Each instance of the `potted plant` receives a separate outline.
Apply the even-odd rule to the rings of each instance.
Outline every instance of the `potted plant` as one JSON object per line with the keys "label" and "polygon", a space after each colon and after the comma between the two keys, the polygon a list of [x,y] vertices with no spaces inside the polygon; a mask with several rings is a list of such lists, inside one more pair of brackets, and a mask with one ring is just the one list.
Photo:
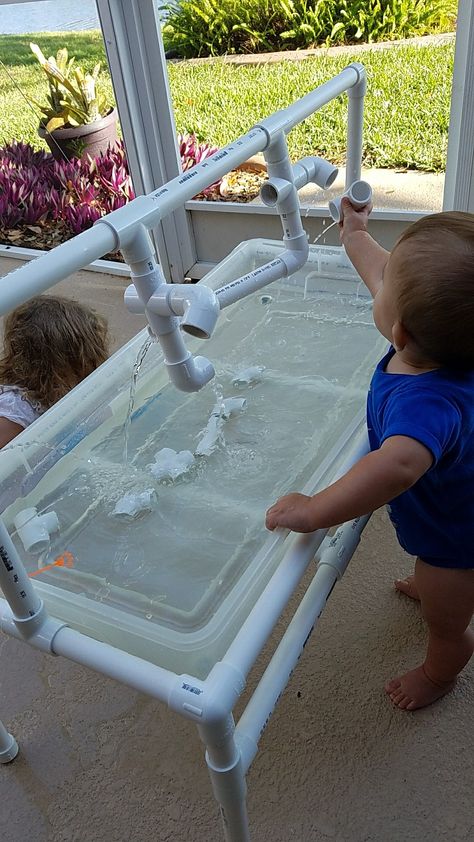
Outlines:
{"label": "potted plant", "polygon": [[47,77],[49,88],[47,105],[34,102],[41,111],[42,117],[38,132],[40,137],[46,141],[55,159],[60,160],[73,157],[83,157],[87,154],[93,157],[104,151],[117,142],[117,110],[109,105],[98,83],[100,64],[96,64],[91,75],[75,65],[75,57],[69,58],[67,48],[59,49],[55,58],[52,56],[46,59],[38,44],[30,43],[30,48],[42,67]]}

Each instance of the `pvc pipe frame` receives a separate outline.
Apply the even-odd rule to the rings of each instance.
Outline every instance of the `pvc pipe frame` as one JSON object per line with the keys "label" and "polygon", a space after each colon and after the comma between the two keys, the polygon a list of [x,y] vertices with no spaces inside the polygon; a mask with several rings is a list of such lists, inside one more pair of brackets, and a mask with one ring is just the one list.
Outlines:
{"label": "pvc pipe frame", "polygon": [[[286,250],[275,260],[216,291],[220,309],[268,283],[295,271],[306,260],[308,245],[301,223],[293,169],[288,156],[285,137],[292,127],[344,91],[349,91],[348,149],[346,187],[360,177],[363,101],[366,74],[361,64],[351,64],[334,78],[287,108],[272,115],[242,137],[153,193],[138,198],[99,221],[94,227],[15,271],[11,284],[5,280],[0,287],[0,316],[36,294],[44,291],[102,255],[119,247],[131,268],[137,293],[154,333],[161,338],[168,370],[179,388],[195,389],[213,377],[213,366],[204,358],[191,358],[179,333],[176,309],[165,316],[146,306],[164,280],[154,258],[146,230],[156,225],[161,219],[254,153],[264,150],[270,178],[283,179],[291,184],[278,199],[277,208],[282,221]],[[324,536],[324,531],[298,537],[270,581],[222,661],[216,664],[204,682],[187,675],[179,676],[67,627],[47,614],[26,573],[6,529],[0,519],[0,586],[7,600],[0,599],[0,626],[5,632],[44,651],[70,658],[167,703],[169,707],[196,722],[207,748],[207,760],[214,790],[224,819],[224,832],[227,842],[246,842],[250,839],[245,804],[245,773],[256,750],[257,741],[263,726],[253,704],[242,717],[236,740],[231,712],[244,688],[247,674]],[[266,721],[301,652],[301,633],[295,633],[295,615],[259,686]],[[0,722],[0,762],[9,762],[17,755],[17,743]],[[321,599],[324,604],[339,573],[325,562],[316,589],[324,578]],[[305,628],[311,617],[309,597],[297,618],[304,616]],[[277,679],[280,658],[286,665]]]}
{"label": "pvc pipe frame", "polygon": [[[0,316],[37,294],[43,292],[69,275],[110,251],[120,248],[130,268],[139,301],[148,319],[152,333],[160,339],[171,381],[183,391],[197,391],[214,376],[214,368],[208,359],[189,355],[179,332],[179,323],[173,310],[156,313],[150,301],[164,282],[148,238],[143,236],[144,230],[154,227],[165,217],[195,195],[256,152],[263,151],[267,162],[270,179],[286,181],[288,185],[275,202],[283,227],[283,238],[286,248],[279,258],[227,285],[217,292],[220,309],[277,279],[290,275],[305,263],[308,252],[308,241],[302,225],[296,185],[300,186],[312,176],[306,158],[294,170],[289,159],[285,136],[295,125],[345,91],[349,94],[346,186],[360,177],[362,145],[363,102],[366,87],[365,70],[361,64],[353,63],[336,76],[287,108],[273,114],[235,141],[147,196],[141,196],[98,221],[93,227],[12,273],[11,283],[6,278],[0,288]],[[213,317],[212,302],[210,315],[202,313],[199,319],[205,326],[184,321],[184,326],[190,334],[206,336]],[[127,299],[136,313],[138,308],[130,293]]]}
{"label": "pvc pipe frame", "polygon": [[[5,599],[0,599],[0,626],[1,630],[42,650],[66,657],[164,702],[173,710],[196,722],[201,738],[206,746],[206,759],[214,793],[220,806],[226,842],[246,842],[250,840],[245,800],[245,775],[257,751],[258,741],[337,579],[342,576],[356,548],[362,531],[369,518],[365,516],[341,527],[323,551],[316,573],[240,720],[236,730],[231,713],[244,688],[247,675],[324,537],[325,530],[297,537],[265,589],[222,660],[216,664],[204,682],[189,675],[178,675],[87,636],[46,615],[4,526],[0,520],[0,558],[12,568],[6,573],[0,567],[0,580],[4,591],[24,615],[21,623]],[[18,749],[14,739],[0,722],[0,762],[5,763],[15,758]],[[366,432],[355,440],[350,453],[338,472],[338,477],[367,452]],[[20,586],[26,579],[28,605],[3,583],[18,574]]]}

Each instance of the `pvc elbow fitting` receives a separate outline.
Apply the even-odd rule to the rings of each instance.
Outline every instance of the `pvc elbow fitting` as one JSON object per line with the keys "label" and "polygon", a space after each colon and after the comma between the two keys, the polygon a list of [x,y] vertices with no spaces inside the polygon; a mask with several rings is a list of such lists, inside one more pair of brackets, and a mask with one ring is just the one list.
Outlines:
{"label": "pvc elbow fitting", "polygon": [[190,355],[186,360],[175,363],[165,363],[171,382],[179,389],[186,392],[193,392],[198,391],[214,377],[215,373],[214,367],[210,361],[204,357],[200,356],[193,357]]}
{"label": "pvc elbow fitting", "polygon": [[332,185],[336,178],[338,173],[338,168],[324,159],[317,156],[309,156],[298,161],[293,168],[295,183],[298,189],[306,185],[307,183],[312,182],[316,184],[324,190],[328,189]]}
{"label": "pvc elbow fitting", "polygon": [[353,183],[342,195],[329,202],[329,211],[333,220],[338,223],[342,221],[341,202],[344,197],[348,198],[355,209],[359,209],[370,203],[372,199],[372,188],[366,181],[358,180]]}
{"label": "pvc elbow fitting", "polygon": [[36,507],[31,507],[23,510],[18,513],[14,520],[14,526],[26,552],[38,554],[47,549],[50,543],[50,538],[52,533],[59,531],[59,522],[56,513],[52,511],[39,516]]}

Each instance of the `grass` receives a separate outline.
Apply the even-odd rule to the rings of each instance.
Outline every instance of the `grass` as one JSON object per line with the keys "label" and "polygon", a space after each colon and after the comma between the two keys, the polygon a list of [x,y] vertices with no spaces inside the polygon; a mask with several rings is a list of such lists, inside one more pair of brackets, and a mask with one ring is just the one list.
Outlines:
{"label": "grass", "polygon": [[[454,51],[454,45],[435,46],[406,46],[364,53],[362,59],[368,74],[364,135],[364,162],[366,166],[442,171],[445,167]],[[333,57],[324,54],[304,61],[251,66],[237,66],[217,61],[200,65],[187,63],[167,64],[178,132],[194,131],[200,139],[222,146],[244,133],[254,124],[274,111],[285,107],[337,73],[353,60],[360,60],[360,54]],[[339,164],[344,160],[347,97],[340,97],[292,131],[288,138],[292,159],[318,153]],[[42,144],[36,133],[37,119],[1,65],[0,68],[0,144],[14,139],[27,141],[39,148]],[[42,72],[28,48],[29,36],[0,36],[0,57],[25,95],[41,100],[45,85]],[[89,70],[99,60],[106,64],[101,35],[97,32],[35,34],[34,39],[48,56],[66,44],[70,53]],[[108,95],[113,97],[110,79],[104,70],[103,79]]]}

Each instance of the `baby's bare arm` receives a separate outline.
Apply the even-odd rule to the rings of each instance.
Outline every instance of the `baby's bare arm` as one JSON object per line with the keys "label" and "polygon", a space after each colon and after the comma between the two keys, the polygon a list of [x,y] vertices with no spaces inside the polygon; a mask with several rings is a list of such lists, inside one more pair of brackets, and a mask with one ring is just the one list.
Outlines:
{"label": "baby's bare arm", "polygon": [[430,467],[433,460],[431,452],[417,440],[404,436],[394,436],[387,439],[379,449],[368,454],[359,461],[340,479],[312,497],[294,492],[281,498],[266,512],[266,527],[270,530],[280,527],[299,532],[310,532],[323,528],[327,528],[372,512],[390,501],[415,484]]}
{"label": "baby's bare arm", "polygon": [[354,209],[348,199],[343,199],[342,203],[343,219],[341,223],[340,239],[350,260],[372,295],[373,298],[378,290],[382,280],[383,270],[391,253],[381,247],[370,235],[367,230],[368,217],[372,209],[372,205],[368,205],[359,210]]}

